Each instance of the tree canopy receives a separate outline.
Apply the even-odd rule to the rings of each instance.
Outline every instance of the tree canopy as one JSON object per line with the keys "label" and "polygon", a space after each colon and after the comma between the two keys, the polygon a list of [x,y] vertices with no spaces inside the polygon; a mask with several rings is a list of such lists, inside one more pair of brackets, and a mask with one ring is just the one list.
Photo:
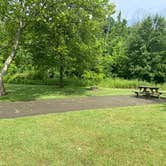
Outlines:
{"label": "tree canopy", "polygon": [[148,16],[143,20],[132,26],[128,26],[127,21],[122,16],[121,11],[116,18],[112,15],[115,13],[115,6],[107,0],[90,0],[86,1],[80,0],[59,0],[55,1],[47,0],[0,0],[0,65],[1,69],[0,76],[0,96],[5,93],[3,85],[3,76],[8,72],[9,78],[16,74],[29,73],[32,79],[54,79],[59,78],[59,86],[64,87],[64,78],[73,78],[98,80],[108,77],[120,77],[128,79],[138,79],[163,83],[166,79],[166,19],[160,16]]}

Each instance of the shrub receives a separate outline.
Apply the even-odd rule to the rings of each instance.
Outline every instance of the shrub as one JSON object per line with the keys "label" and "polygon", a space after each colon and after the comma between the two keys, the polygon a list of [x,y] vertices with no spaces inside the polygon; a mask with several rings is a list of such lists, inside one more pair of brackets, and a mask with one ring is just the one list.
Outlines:
{"label": "shrub", "polygon": [[90,85],[92,82],[93,84],[97,84],[101,81],[102,81],[105,75],[101,73],[96,73],[92,71],[88,71],[84,72],[84,73],[82,77],[83,77],[83,80],[85,80],[89,81]]}
{"label": "shrub", "polygon": [[165,79],[166,75],[163,73],[156,73],[154,77],[154,81],[156,84],[159,83],[164,83],[165,81]]}

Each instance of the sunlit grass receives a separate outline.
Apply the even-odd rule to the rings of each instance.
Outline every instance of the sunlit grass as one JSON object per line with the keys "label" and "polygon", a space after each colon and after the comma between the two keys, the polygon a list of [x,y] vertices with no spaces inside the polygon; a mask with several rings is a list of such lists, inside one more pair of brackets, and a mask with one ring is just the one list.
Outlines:
{"label": "sunlit grass", "polygon": [[86,87],[71,87],[59,88],[55,86],[41,85],[31,85],[11,84],[7,84],[6,87],[8,93],[6,96],[0,97],[1,102],[2,101],[6,100],[13,101],[23,100],[24,101],[32,100],[45,99],[53,99],[62,98],[77,97],[96,96],[100,96],[119,95],[129,95],[133,94],[131,89],[118,89],[104,88],[100,87],[96,90],[88,90],[88,88]]}
{"label": "sunlit grass", "polygon": [[20,166],[29,165],[33,166],[40,165],[70,165],[74,166],[83,165],[111,165],[126,166],[133,165],[137,166],[144,165],[166,165],[166,146],[165,142],[166,138],[166,131],[165,127],[166,121],[166,105],[147,105],[145,106],[120,108],[103,110],[97,110],[56,114],[13,119],[0,120],[0,165],[15,165]]}
{"label": "sunlit grass", "polygon": [[[133,91],[134,87],[138,87],[142,82],[142,85],[152,85],[147,83],[143,84],[143,82],[131,81],[126,81],[128,80],[122,81],[121,79],[117,79],[113,80],[109,79],[104,82],[102,82],[98,85],[96,90],[88,90],[88,88],[84,86],[85,87],[75,86],[66,86],[63,88],[59,88],[58,86],[52,85],[36,85],[16,84],[6,84],[6,89],[8,93],[6,96],[0,97],[0,101],[27,101],[31,100],[48,99],[69,98],[77,97],[96,96],[101,96],[122,95],[134,95]],[[166,91],[165,84],[161,85],[157,85],[160,87],[160,91],[165,92],[162,96],[162,97],[166,97]]]}

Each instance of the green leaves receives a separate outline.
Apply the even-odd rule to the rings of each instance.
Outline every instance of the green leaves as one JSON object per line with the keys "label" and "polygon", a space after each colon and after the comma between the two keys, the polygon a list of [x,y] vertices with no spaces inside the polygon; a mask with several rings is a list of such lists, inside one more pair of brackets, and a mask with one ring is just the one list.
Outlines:
{"label": "green leaves", "polygon": [[[21,37],[19,41],[19,47],[16,60],[16,65],[23,70],[28,68],[20,67],[20,64],[29,68],[41,68],[45,71],[50,70],[56,73],[56,77],[58,71],[62,81],[62,77],[68,77],[75,76],[80,78],[85,77],[95,77],[107,75],[129,78],[134,78],[145,79],[151,81],[155,79],[162,80],[161,76],[164,77],[166,72],[166,57],[166,22],[164,18],[158,16],[145,18],[143,21],[131,27],[127,27],[127,21],[123,19],[120,12],[116,19],[110,16],[115,12],[115,6],[108,1],[110,0],[59,0],[55,1],[49,0],[0,0],[0,58],[1,63],[5,60],[7,55],[13,44],[15,35],[22,22],[21,31]],[[24,57],[19,53],[24,52]],[[23,63],[25,59],[27,63]]]}
{"label": "green leaves", "polygon": [[[156,15],[155,17],[150,17],[150,16],[146,18],[140,23],[136,25],[133,29],[131,34],[128,40],[129,41],[128,50],[128,61],[129,69],[131,66],[135,66],[132,75],[129,72],[129,77],[133,77],[135,75],[136,78],[139,74],[140,79],[144,79],[150,81],[155,81],[155,78],[157,78],[156,73],[163,73],[159,75],[165,75],[166,71],[163,67],[161,68],[158,66],[166,65],[165,61],[163,61],[163,54],[166,50],[166,44],[164,39],[166,38],[166,20],[160,16]],[[136,66],[140,66],[140,70],[136,70],[139,68]]]}

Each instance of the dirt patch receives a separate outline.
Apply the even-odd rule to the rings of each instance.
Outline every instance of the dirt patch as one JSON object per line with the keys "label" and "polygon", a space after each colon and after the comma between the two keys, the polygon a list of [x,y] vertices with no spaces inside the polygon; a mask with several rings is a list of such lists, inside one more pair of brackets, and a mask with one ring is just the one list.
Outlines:
{"label": "dirt patch", "polygon": [[100,97],[87,97],[70,99],[66,99],[46,100],[35,101],[25,102],[0,102],[0,118],[11,118],[36,115],[44,114],[61,112],[74,111],[82,110],[95,109],[109,108],[118,107],[133,106],[149,104],[157,104],[161,103],[166,102],[166,99],[148,98],[137,98],[133,96],[104,96]]}

